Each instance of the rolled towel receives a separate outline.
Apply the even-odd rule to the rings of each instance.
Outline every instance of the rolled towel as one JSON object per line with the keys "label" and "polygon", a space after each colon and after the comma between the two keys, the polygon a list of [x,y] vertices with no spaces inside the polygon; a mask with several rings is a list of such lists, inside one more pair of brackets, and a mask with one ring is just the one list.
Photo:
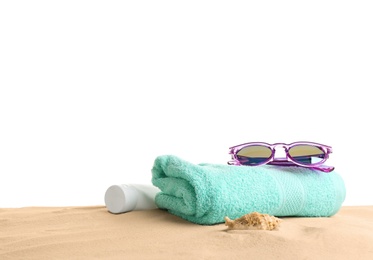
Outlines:
{"label": "rolled towel", "polygon": [[166,209],[172,214],[194,223],[208,225],[223,223],[225,216],[234,219],[251,212],[258,212],[276,216],[321,217],[328,217],[336,214],[342,205],[346,194],[344,182],[340,175],[335,171],[328,173],[300,167],[269,166],[269,165],[253,167],[247,166],[238,166],[214,164],[194,164],[172,155],[163,155],[156,158],[152,169],[152,183],[161,190],[155,197],[155,204],[162,209]]}

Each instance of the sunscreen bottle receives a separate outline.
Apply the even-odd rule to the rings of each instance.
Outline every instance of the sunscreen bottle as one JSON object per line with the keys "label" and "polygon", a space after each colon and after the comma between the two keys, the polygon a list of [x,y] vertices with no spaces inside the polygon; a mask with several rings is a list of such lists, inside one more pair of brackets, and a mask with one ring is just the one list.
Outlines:
{"label": "sunscreen bottle", "polygon": [[108,188],[105,193],[105,204],[109,212],[116,214],[123,213],[134,210],[141,210],[154,209],[158,207],[155,204],[155,196],[160,190],[156,187],[152,185],[136,184],[122,184],[118,185],[113,185]]}

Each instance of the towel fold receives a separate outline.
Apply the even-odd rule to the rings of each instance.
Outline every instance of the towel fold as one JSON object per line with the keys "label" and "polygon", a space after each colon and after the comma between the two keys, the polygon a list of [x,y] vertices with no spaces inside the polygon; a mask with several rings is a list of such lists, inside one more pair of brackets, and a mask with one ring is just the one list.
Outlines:
{"label": "towel fold", "polygon": [[256,211],[276,216],[321,217],[328,217],[337,213],[345,198],[345,187],[344,182],[340,175],[335,171],[327,173],[300,167],[279,167],[267,165],[254,167],[213,164],[194,164],[173,155],[164,155],[156,157],[152,170],[152,183],[161,190],[155,197],[155,204],[162,209],[166,209],[172,214],[194,223],[208,225],[223,223],[225,215],[232,219],[240,217],[245,214]]}

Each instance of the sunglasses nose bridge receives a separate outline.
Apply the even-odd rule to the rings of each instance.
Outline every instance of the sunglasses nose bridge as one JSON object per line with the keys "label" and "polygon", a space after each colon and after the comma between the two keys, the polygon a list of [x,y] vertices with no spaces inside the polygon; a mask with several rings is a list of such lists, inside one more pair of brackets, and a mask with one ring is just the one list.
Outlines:
{"label": "sunglasses nose bridge", "polygon": [[[288,157],[287,149],[285,144],[276,144],[273,148],[274,154],[274,158],[279,159],[287,159]],[[279,149],[276,148],[281,148]]]}

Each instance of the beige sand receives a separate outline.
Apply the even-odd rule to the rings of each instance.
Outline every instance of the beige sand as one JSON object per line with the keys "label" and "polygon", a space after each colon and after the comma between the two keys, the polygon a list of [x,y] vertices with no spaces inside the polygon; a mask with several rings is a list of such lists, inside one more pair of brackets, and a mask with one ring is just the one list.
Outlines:
{"label": "beige sand", "polygon": [[249,259],[253,257],[260,259],[373,259],[373,206],[366,206],[344,207],[334,216],[330,218],[284,218],[279,229],[274,231],[262,230],[228,230],[224,224],[209,226],[202,226],[188,222],[161,210],[137,211],[116,215],[107,212],[106,208],[102,206],[95,207],[63,207],[53,208],[33,207],[14,209],[0,209],[0,259],[162,259]]}

